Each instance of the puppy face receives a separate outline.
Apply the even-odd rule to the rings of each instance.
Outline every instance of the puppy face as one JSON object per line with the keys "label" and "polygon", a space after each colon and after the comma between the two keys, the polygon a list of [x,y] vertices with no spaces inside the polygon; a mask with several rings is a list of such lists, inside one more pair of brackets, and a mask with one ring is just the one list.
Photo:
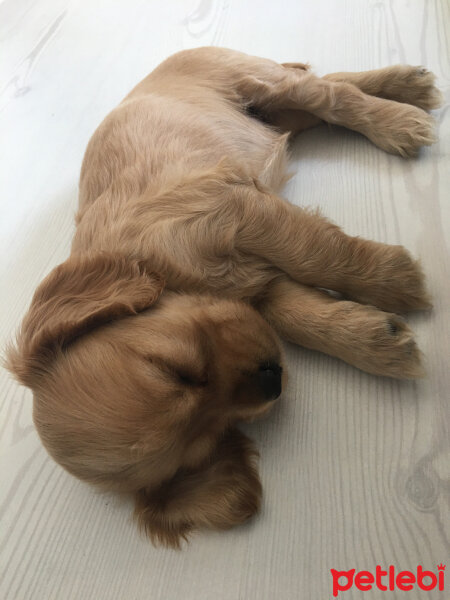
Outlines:
{"label": "puppy face", "polygon": [[[132,269],[127,278],[132,295],[146,282],[132,281],[134,276],[148,278],[147,300],[136,306],[136,299],[124,299],[128,292],[123,273],[109,274],[115,259],[107,267],[97,258],[103,266],[99,273],[89,278],[100,267],[90,259],[61,267],[60,272],[38,292],[19,341],[19,351],[10,357],[12,369],[34,392],[34,419],[40,435],[50,454],[69,471],[81,478],[110,488],[132,490],[155,486],[174,475],[180,467],[195,468],[212,452],[224,431],[234,422],[253,418],[266,412],[280,394],[283,376],[280,344],[274,332],[257,312],[244,303],[207,297],[182,295],[166,292],[159,296],[161,285],[156,278]],[[120,315],[120,306],[107,304],[120,295],[122,304],[134,307]],[[79,304],[67,315],[59,313],[54,306],[72,306],[75,300]],[[97,297],[90,308],[83,305],[87,297]],[[69,292],[63,288],[68,282],[80,288]],[[82,324],[73,331],[74,325],[81,318]],[[97,311],[97,320],[88,314]]]}

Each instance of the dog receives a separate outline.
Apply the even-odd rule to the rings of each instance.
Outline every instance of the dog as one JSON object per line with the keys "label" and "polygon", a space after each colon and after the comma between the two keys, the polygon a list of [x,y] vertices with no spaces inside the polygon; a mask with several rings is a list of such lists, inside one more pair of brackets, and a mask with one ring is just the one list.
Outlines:
{"label": "dog", "polygon": [[399,65],[361,73],[337,73],[318,78],[304,63],[279,63],[216,47],[186,50],[171,56],[142,81],[103,121],[88,144],[82,167],[76,229],[69,258],[50,273],[38,287],[14,345],[8,349],[8,368],[34,395],[34,422],[44,445],[54,459],[76,477],[104,488],[134,494],[136,520],[152,541],[176,548],[192,531],[204,527],[223,529],[242,523],[257,512],[262,498],[254,445],[235,425],[265,415],[280,396],[287,377],[280,338],[339,358],[371,374],[412,379],[422,375],[420,354],[410,330],[398,314],[431,306],[419,265],[402,246],[393,246],[349,236],[317,212],[292,205],[277,195],[286,181],[289,138],[324,121],[358,131],[386,152],[409,157],[434,141],[433,119],[426,111],[438,107],[441,99],[433,74],[420,67]]}

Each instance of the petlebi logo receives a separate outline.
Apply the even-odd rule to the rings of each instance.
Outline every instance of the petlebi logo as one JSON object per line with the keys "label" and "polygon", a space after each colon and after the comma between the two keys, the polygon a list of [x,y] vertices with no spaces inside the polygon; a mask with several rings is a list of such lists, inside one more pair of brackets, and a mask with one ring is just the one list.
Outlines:
{"label": "petlebi logo", "polygon": [[333,596],[337,597],[340,592],[345,592],[354,586],[361,591],[368,591],[374,588],[384,591],[392,591],[396,590],[409,591],[416,589],[427,591],[437,589],[444,592],[445,586],[445,571],[446,565],[440,563],[437,567],[437,572],[425,570],[420,564],[415,571],[396,571],[395,567],[391,565],[384,571],[380,565],[376,566],[375,573],[368,571],[362,571],[356,572],[354,568],[347,571],[338,571],[334,569],[330,570],[332,577]]}

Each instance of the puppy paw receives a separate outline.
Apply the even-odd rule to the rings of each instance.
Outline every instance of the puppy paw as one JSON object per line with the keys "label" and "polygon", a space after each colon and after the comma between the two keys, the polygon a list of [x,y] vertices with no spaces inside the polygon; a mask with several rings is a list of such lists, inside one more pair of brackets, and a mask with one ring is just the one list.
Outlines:
{"label": "puppy paw", "polygon": [[368,358],[370,362],[367,370],[375,374],[404,379],[424,377],[425,371],[422,365],[422,355],[416,344],[412,330],[395,314],[386,315],[382,312],[379,318],[379,324],[370,330],[370,342],[368,346],[369,353]]}
{"label": "puppy paw", "polygon": [[364,275],[355,286],[349,296],[361,303],[372,305],[389,312],[402,313],[418,310],[426,310],[432,307],[431,298],[426,290],[425,277],[418,261],[414,259],[403,246],[393,246],[376,242],[366,242],[365,249],[369,254],[366,262],[367,266]]}
{"label": "puppy paw", "polygon": [[413,333],[404,321],[397,315],[382,312],[372,307],[362,307],[354,304],[350,329],[354,336],[352,346],[344,360],[363,370],[372,374],[402,379],[411,379],[423,377],[425,373],[422,365],[421,354],[414,340]]}
{"label": "puppy paw", "polygon": [[425,278],[419,262],[411,257],[408,251],[403,246],[390,246],[386,254],[385,261],[381,268],[382,278],[378,290],[379,300],[376,305],[385,310],[402,313],[417,310],[431,309],[432,305],[431,298],[426,289],[425,282]]}
{"label": "puppy paw", "polygon": [[435,130],[435,122],[433,118],[421,109],[407,104],[396,103],[396,105],[381,109],[378,114],[372,115],[372,122],[370,127],[364,132],[371,141],[387,152],[405,157],[412,157],[416,155],[420,147],[431,145],[436,141]]}
{"label": "puppy paw", "polygon": [[432,308],[431,298],[427,292],[425,284],[425,278],[418,261],[414,259],[404,247],[399,245],[389,245],[356,238],[355,254],[361,256],[360,275],[352,280],[351,285],[342,290],[346,296],[360,303],[375,306],[385,311],[399,313]]}
{"label": "puppy paw", "polygon": [[383,91],[383,95],[396,101],[410,104],[425,110],[435,109],[442,105],[443,100],[443,96],[439,89],[434,86],[436,76],[424,67],[420,66],[398,65],[395,69],[395,73],[390,76]]}

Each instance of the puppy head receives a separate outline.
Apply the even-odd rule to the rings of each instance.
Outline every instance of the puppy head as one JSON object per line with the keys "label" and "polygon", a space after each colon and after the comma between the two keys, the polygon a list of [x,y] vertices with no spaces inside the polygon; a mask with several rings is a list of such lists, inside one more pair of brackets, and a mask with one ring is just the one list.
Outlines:
{"label": "puppy head", "polygon": [[258,313],[244,303],[203,296],[181,295],[163,291],[163,280],[138,262],[104,254],[94,256],[72,257],[53,271],[38,288],[19,334],[17,348],[9,350],[8,365],[17,378],[34,391],[34,421],[44,444],[54,459],[76,476],[107,487],[131,491],[155,486],[173,476],[180,467],[195,468],[212,452],[223,432],[235,421],[253,418],[267,411],[281,390],[281,349],[276,335]]}

